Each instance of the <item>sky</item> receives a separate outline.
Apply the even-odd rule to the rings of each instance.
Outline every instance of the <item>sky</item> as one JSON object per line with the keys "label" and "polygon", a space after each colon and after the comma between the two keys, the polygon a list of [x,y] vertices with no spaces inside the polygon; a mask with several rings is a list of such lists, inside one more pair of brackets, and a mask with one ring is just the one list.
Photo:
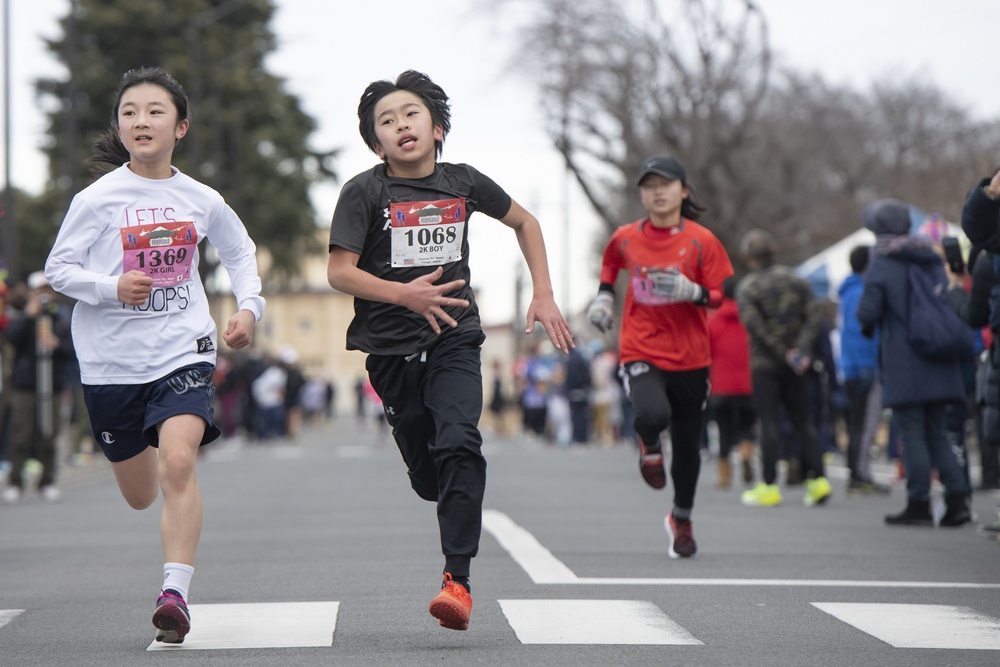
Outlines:
{"label": "sky", "polygon": [[[392,79],[405,69],[423,70],[445,89],[452,102],[452,125],[442,160],[469,163],[495,180],[542,222],[555,294],[564,312],[578,312],[597,291],[597,270],[590,246],[599,225],[542,130],[538,99],[530,83],[510,71],[513,41],[501,15],[476,16],[474,0],[437,0],[423,5],[399,0],[278,0],[273,26],[279,48],[266,62],[271,72],[286,79],[288,92],[299,97],[305,112],[317,120],[318,130],[311,139],[314,149],[341,148],[337,169],[344,181],[377,162],[358,135],[356,109],[361,92],[373,79]],[[995,34],[1000,22],[1000,0],[809,0],[754,0],[768,19],[771,43],[780,62],[803,72],[817,72],[829,82],[864,89],[874,80],[889,76],[926,77],[979,118],[1000,118],[1000,77],[996,72]],[[68,0],[6,0],[10,5],[11,185],[35,194],[43,188],[48,168],[39,148],[44,140],[44,116],[35,107],[32,82],[39,77],[58,75],[63,68],[45,52],[42,37],[58,37],[58,19],[67,12]],[[485,323],[492,324],[514,320],[514,275],[523,262],[513,233],[502,224],[480,215],[470,227],[472,277]],[[317,186],[311,195],[321,224],[331,217],[340,185]],[[122,63],[122,71],[140,63]]]}

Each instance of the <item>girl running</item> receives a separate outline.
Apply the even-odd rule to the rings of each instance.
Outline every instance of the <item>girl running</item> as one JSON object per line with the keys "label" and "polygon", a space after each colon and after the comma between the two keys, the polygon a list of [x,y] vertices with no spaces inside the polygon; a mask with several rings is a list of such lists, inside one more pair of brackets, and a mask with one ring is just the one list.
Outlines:
{"label": "girl running", "polygon": [[163,581],[152,620],[158,642],[181,643],[191,626],[186,602],[202,525],[202,502],[194,468],[199,448],[221,434],[213,420],[214,389],[212,379],[216,357],[217,332],[199,274],[199,242],[206,237],[217,250],[231,280],[239,311],[229,319],[223,339],[233,350],[247,347],[264,309],[254,245],[240,219],[216,191],[187,177],[171,165],[174,147],[189,129],[187,94],[177,81],[157,67],[126,71],[113,106],[112,127],[97,140],[92,161],[117,167],[74,196],[45,266],[45,274],[54,289],[77,300],[71,326],[80,364],[84,395],[94,434],[111,464],[124,499],[135,509],[149,508],[162,490],[161,541],[164,553]]}

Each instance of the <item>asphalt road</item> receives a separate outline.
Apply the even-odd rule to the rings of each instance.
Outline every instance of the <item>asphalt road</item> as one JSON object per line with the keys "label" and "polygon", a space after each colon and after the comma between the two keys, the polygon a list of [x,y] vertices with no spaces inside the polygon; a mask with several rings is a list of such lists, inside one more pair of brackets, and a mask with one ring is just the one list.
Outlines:
{"label": "asphalt road", "polygon": [[[414,495],[388,434],[343,418],[333,425],[310,428],[293,444],[258,445],[224,442],[207,447],[198,469],[205,505],[205,526],[190,596],[194,628],[182,646],[155,645],[150,618],[160,579],[159,504],[144,512],[131,511],[120,497],[106,462],[63,472],[64,501],[48,505],[32,493],[15,506],[0,506],[0,666],[287,665],[882,665],[1000,665],[1000,545],[969,526],[957,529],[889,528],[882,515],[903,508],[905,492],[898,483],[889,497],[846,496],[843,468],[831,466],[835,496],[826,507],[804,508],[802,487],[786,489],[782,507],[745,508],[738,501],[739,488],[716,490],[714,461],[704,466],[693,519],[700,552],[692,559],[670,560],[662,523],[673,496],[670,489],[658,493],[642,484],[631,446],[561,448],[514,439],[487,438],[489,476],[482,548],[473,565],[474,614],[467,633],[441,629],[425,609],[439,586],[442,564],[434,508]],[[979,492],[974,505],[981,523],[995,519],[999,497]]]}

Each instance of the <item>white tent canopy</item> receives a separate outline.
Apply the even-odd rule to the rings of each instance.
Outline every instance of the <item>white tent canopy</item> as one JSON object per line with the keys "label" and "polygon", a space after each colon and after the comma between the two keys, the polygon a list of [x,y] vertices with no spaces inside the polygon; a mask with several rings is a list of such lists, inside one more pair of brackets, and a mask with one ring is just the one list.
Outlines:
{"label": "white tent canopy", "polygon": [[[796,273],[808,281],[817,296],[834,301],[838,300],[838,291],[843,281],[851,272],[849,257],[852,250],[859,245],[875,245],[875,234],[869,230],[861,228],[796,266]],[[967,257],[970,247],[970,243],[959,225],[946,221],[934,214],[927,214],[911,206],[911,233],[927,233],[938,241],[942,235],[958,237]]]}
{"label": "white tent canopy", "polygon": [[875,234],[868,229],[860,229],[806,260],[796,267],[796,273],[808,281],[818,297],[837,300],[838,289],[843,281],[851,272],[849,257],[851,252],[856,246],[863,245],[872,246],[875,242]]}

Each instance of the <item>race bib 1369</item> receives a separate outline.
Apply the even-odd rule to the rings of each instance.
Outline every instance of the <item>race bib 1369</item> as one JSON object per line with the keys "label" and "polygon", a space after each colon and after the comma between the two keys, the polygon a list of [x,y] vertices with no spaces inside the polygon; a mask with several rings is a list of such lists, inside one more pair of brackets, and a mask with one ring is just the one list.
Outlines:
{"label": "race bib 1369", "polygon": [[154,287],[172,286],[187,281],[190,277],[192,263],[198,240],[195,222],[165,222],[161,223],[124,227],[120,229],[124,253],[123,272],[135,270],[141,271],[152,278]]}

